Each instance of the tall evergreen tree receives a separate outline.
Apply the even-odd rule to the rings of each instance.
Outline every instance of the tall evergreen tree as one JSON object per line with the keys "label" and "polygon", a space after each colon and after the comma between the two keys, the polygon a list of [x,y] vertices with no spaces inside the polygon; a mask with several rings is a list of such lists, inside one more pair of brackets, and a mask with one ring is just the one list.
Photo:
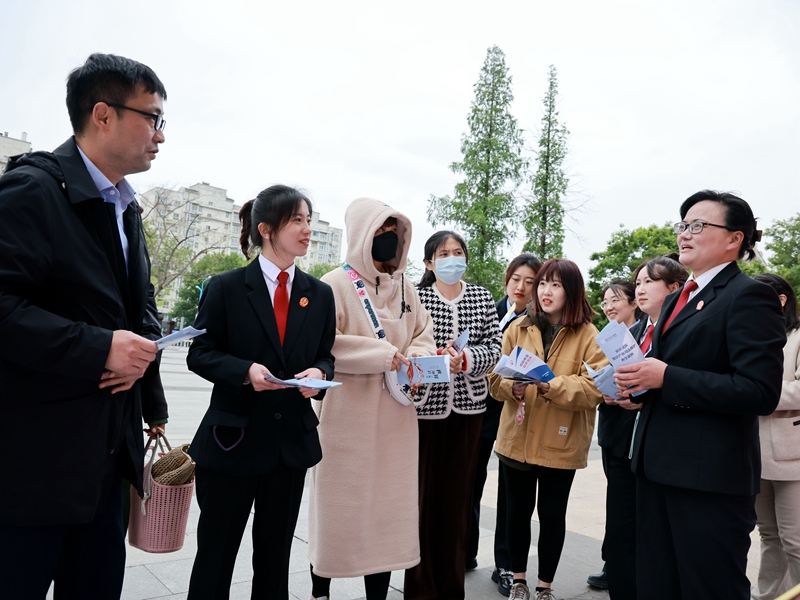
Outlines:
{"label": "tall evergreen tree", "polygon": [[515,214],[515,202],[514,193],[521,179],[526,163],[522,155],[523,143],[522,133],[510,111],[513,99],[512,80],[505,63],[505,55],[499,47],[493,46],[488,49],[478,82],[474,85],[475,95],[468,118],[469,132],[463,135],[461,143],[462,161],[452,163],[450,168],[453,173],[464,175],[464,180],[456,184],[453,196],[429,197],[428,220],[433,225],[452,223],[465,234],[470,256],[466,279],[486,287],[498,298],[502,293],[505,262],[501,260],[502,247],[513,237],[513,221]]}
{"label": "tall evergreen tree", "polygon": [[563,256],[564,226],[564,201],[569,181],[563,167],[563,162],[568,151],[567,144],[568,131],[565,125],[559,122],[557,69],[551,64],[548,79],[548,87],[543,100],[544,108],[537,152],[537,169],[530,177],[531,196],[523,209],[526,241],[523,250],[533,252],[544,260]]}

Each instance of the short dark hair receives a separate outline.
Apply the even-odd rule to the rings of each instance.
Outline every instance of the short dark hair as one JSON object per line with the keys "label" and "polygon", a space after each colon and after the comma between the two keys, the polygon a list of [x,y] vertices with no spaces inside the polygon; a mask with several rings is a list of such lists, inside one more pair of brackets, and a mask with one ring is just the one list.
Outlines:
{"label": "short dark hair", "polygon": [[[448,230],[443,230],[435,233],[427,240],[424,246],[424,255],[423,259],[429,261],[433,260],[437,249],[449,239],[454,239],[461,247],[468,262],[469,259],[467,245],[463,237],[454,231]],[[436,280],[435,273],[426,267],[425,271],[418,285],[421,288],[430,287]]]}
{"label": "short dark hair", "polygon": [[261,247],[263,239],[258,229],[259,224],[264,223],[267,227],[270,237],[270,244],[275,247],[274,234],[281,230],[297,212],[301,203],[306,202],[310,216],[313,211],[311,202],[304,194],[294,188],[284,185],[273,185],[260,192],[255,199],[247,201],[239,211],[239,218],[242,226],[240,234],[240,246],[245,257],[249,259],[251,250]]}
{"label": "short dark hair", "polygon": [[535,276],[542,267],[542,262],[535,254],[528,252],[523,252],[511,260],[505,272],[504,285],[507,286],[513,275],[516,270],[523,266],[529,267],[534,273]]}
{"label": "short dark hair", "polygon": [[757,222],[749,205],[745,200],[729,192],[722,192],[711,190],[703,190],[687,198],[680,207],[680,215],[682,220],[693,205],[703,201],[713,201],[722,204],[725,210],[725,228],[732,232],[739,231],[743,232],[743,238],[738,255],[738,260],[744,258],[749,261],[755,257],[754,246],[761,238],[761,233],[757,228]]}
{"label": "short dark hair", "polygon": [[75,135],[84,131],[94,107],[99,102],[124,104],[142,88],[148,93],[159,93],[165,101],[168,95],[163,84],[151,68],[134,60],[111,54],[94,53],[88,57],[84,65],[73,70],[68,76],[66,102],[69,116]]}
{"label": "short dark hair", "polygon": [[551,281],[557,277],[561,282],[565,292],[566,299],[561,321],[562,326],[571,326],[583,324],[591,324],[593,311],[586,297],[583,277],[576,263],[566,259],[550,259],[540,269],[534,281],[534,292],[532,302],[533,314],[543,313],[538,297],[538,288],[541,281]]}
{"label": "short dark hair", "polygon": [[796,295],[794,290],[787,280],[775,274],[762,274],[754,277],[755,280],[770,286],[776,291],[778,295],[784,294],[787,299],[783,309],[786,332],[787,334],[800,327],[800,316],[798,316],[798,304]]}
{"label": "short dark hair", "polygon": [[634,272],[632,278],[632,282],[634,286],[637,278],[642,269],[647,269],[647,274],[650,279],[654,281],[663,281],[667,287],[677,282],[681,287],[688,278],[688,272],[684,266],[679,262],[679,255],[676,253],[670,253],[649,260],[639,265]]}
{"label": "short dark hair", "polygon": [[601,294],[601,302],[607,291],[610,289],[615,296],[624,296],[629,304],[634,304],[634,317],[638,320],[642,317],[643,313],[636,303],[635,300],[635,286],[633,282],[625,279],[614,279],[602,287]]}

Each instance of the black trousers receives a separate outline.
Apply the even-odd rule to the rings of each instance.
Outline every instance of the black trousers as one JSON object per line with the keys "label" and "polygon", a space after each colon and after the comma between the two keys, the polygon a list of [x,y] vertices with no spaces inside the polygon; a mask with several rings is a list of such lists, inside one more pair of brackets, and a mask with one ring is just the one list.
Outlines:
{"label": "black trousers", "polygon": [[469,514],[471,509],[476,457],[482,423],[482,415],[465,415],[453,413],[441,420],[419,420],[419,483],[420,505],[420,541],[421,563],[405,571],[404,596],[406,600],[464,599],[464,587],[466,554],[469,535]]}
{"label": "black trousers", "polygon": [[747,555],[750,545],[750,535],[756,524],[755,496],[738,496],[679,488],[655,483],[640,475],[637,479],[637,588],[639,598],[650,600],[748,600],[750,596],[750,584],[746,575]]}
{"label": "black trousers", "polygon": [[[126,554],[121,514],[122,508],[120,481],[118,477],[108,484],[104,498],[91,522],[79,525],[24,526],[0,525],[0,597],[6,600],[44,600],[52,581],[57,600],[119,600],[122,589]],[[61,489],[51,493],[62,493]]]}
{"label": "black trousers", "polygon": [[[487,469],[494,445],[494,439],[481,437],[479,442],[473,494],[473,502],[470,517],[470,533],[467,551],[467,561],[477,557],[479,546],[481,500],[485,483],[487,478]],[[506,536],[506,501],[505,482],[502,467],[498,474],[498,482],[496,518],[494,541],[494,559],[496,568],[509,569],[508,546]]]}
{"label": "black trousers", "polygon": [[198,466],[196,472],[196,495],[201,510],[197,536],[198,548],[191,575],[188,598],[192,600],[228,600],[235,561],[251,510],[255,504],[252,534],[253,540],[253,566],[252,599],[286,600],[288,596],[288,577],[291,546],[301,502],[306,469],[289,469],[280,460],[276,467],[268,474],[243,476],[221,473]]}
{"label": "black trousers", "polygon": [[602,448],[603,467],[607,478],[606,511],[606,527],[602,551],[602,557],[605,562],[611,600],[636,600],[636,477],[631,470],[631,460],[626,457],[613,456],[606,448]]}
{"label": "black trousers", "polygon": [[531,519],[535,507],[539,517],[538,559],[538,579],[551,584],[554,579],[564,543],[566,531],[566,513],[570,490],[575,474],[575,470],[549,468],[535,465],[529,471],[523,471],[500,464],[505,470],[507,501],[507,532],[511,569],[515,573],[526,572],[531,538]]}

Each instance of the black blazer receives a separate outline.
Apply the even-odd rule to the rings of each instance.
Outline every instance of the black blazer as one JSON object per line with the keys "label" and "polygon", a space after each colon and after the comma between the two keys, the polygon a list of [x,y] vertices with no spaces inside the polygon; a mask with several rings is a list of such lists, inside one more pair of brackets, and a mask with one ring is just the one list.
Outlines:
{"label": "black blazer", "polygon": [[[619,406],[609,405],[604,402],[598,406],[598,444],[616,457],[622,458],[627,457],[630,451],[631,440],[637,411],[625,409]],[[638,342],[643,333],[647,323],[646,314],[629,329],[633,337]],[[637,401],[638,397],[632,400]]]}
{"label": "black blazer", "polygon": [[141,489],[143,456],[142,410],[146,421],[166,419],[167,409],[156,362],[129,391],[113,394],[98,387],[111,344],[112,330],[127,329],[149,339],[161,338],[150,275],[150,267],[138,205],[134,201],[122,216],[129,245],[128,269],[124,265],[113,205],[104,202],[80,156],[73,138],[51,153],[37,152],[13,159],[0,181],[0,418],[5,425],[3,439],[10,453],[0,464],[0,480],[14,485],[14,493],[0,494],[0,523],[32,524],[81,523],[92,520],[103,488],[103,474],[110,463],[117,462],[122,474]]}
{"label": "black blazer", "polygon": [[[330,381],[334,372],[334,359],[331,350],[335,337],[335,305],[331,287],[296,268],[289,305],[284,346],[281,346],[270,294],[256,258],[248,266],[213,277],[206,286],[194,327],[208,329],[207,333],[194,339],[187,358],[188,368],[214,384],[210,405],[190,446],[190,453],[198,465],[212,470],[241,475],[262,474],[272,470],[280,457],[289,468],[308,468],[320,461],[322,455],[316,428],[318,421],[309,401],[296,389],[255,392],[251,386],[243,384],[252,363],[256,362],[266,366],[277,378],[286,379],[310,367],[320,368]],[[314,398],[321,399],[323,392]]]}
{"label": "black blazer", "polygon": [[758,493],[760,486],[760,452],[757,416],[772,414],[778,403],[781,390],[785,331],[780,303],[773,288],[745,276],[733,262],[726,267],[685,306],[665,332],[661,330],[677,301],[680,290],[666,299],[655,331],[650,355],[667,363],[663,388],[643,394],[644,404],[636,435],[632,468],[653,482],[695,490],[748,496]]}

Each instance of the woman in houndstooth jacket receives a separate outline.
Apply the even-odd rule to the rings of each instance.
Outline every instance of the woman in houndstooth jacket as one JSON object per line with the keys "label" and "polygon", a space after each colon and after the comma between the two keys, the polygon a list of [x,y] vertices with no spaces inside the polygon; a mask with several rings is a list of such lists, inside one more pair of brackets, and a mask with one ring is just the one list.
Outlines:
{"label": "woman in houndstooth jacket", "polygon": [[[461,281],[467,262],[467,247],[461,236],[451,231],[436,232],[426,243],[424,251],[426,271],[418,288],[420,300],[430,313],[434,323],[434,337],[439,353],[450,355],[451,380],[447,383],[433,384],[420,388],[416,404],[419,427],[420,527],[421,563],[406,571],[404,594],[406,599],[439,598],[464,598],[465,567],[474,474],[482,422],[488,391],[487,374],[500,358],[501,341],[495,304],[488,289]],[[452,347],[453,341],[468,328],[470,333],[467,347],[457,353]]]}

